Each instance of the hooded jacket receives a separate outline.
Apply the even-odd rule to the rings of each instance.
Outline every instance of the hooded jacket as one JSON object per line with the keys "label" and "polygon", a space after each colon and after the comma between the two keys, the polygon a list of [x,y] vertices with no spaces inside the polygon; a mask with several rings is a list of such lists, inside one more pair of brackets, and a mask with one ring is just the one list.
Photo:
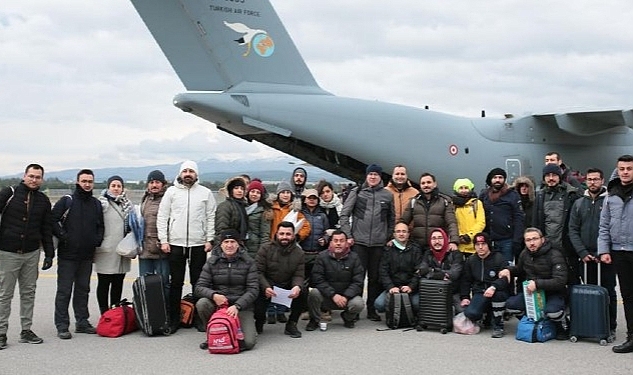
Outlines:
{"label": "hooded jacket", "polygon": [[533,252],[526,248],[519,255],[516,265],[509,267],[512,277],[516,277],[520,280],[534,280],[538,289],[542,289],[548,292],[553,292],[560,293],[565,291],[568,269],[566,261],[561,252],[553,248],[550,242],[547,239],[540,248]]}
{"label": "hooded jacket", "polygon": [[423,193],[418,194],[416,197],[411,199],[401,218],[401,222],[412,225],[412,229],[411,236],[422,246],[427,246],[431,230],[435,228],[442,228],[448,232],[448,241],[459,245],[459,239],[457,221],[455,215],[455,211],[452,199],[435,188],[432,192],[428,201]]}
{"label": "hooded jacket", "polygon": [[515,243],[523,243],[523,233],[525,224],[524,219],[524,213],[521,204],[521,200],[517,192],[510,189],[505,185],[501,191],[501,195],[494,201],[491,199],[492,187],[482,191],[479,197],[483,204],[485,209],[486,225],[485,231],[490,234],[491,241],[495,241],[511,239]]}
{"label": "hooded jacket", "polygon": [[[293,190],[291,190],[295,197],[300,197],[302,193],[305,189],[305,186],[307,182],[308,176],[306,169],[302,167],[298,167],[293,170],[289,183],[292,189]],[[300,186],[295,185],[294,180],[294,174],[298,171],[302,171],[304,175],[305,179],[304,180],[304,185]]]}
{"label": "hooded jacket", "polygon": [[228,180],[225,185],[228,196],[224,201],[218,204],[215,213],[214,227],[215,233],[215,239],[218,244],[219,242],[219,237],[222,232],[229,229],[234,229],[240,233],[240,238],[245,241],[248,231],[248,219],[245,207],[246,203],[245,198],[237,199],[232,196],[232,193],[229,189],[230,184],[238,179],[243,179],[240,177],[235,177]]}
{"label": "hooded jacket", "polygon": [[[446,279],[452,282],[453,293],[458,292],[460,287],[459,282],[462,272],[464,259],[462,253],[458,251],[448,251],[449,240],[446,232],[440,228],[436,228],[430,231],[429,238],[429,249],[423,254],[421,263],[419,267],[419,271],[420,277],[429,279],[442,280]],[[444,243],[442,249],[444,256],[442,260],[438,261],[434,255],[434,251],[431,246],[431,234],[436,231],[443,233]]]}
{"label": "hooded jacket", "polygon": [[157,218],[157,229],[160,242],[183,247],[203,246],[207,242],[212,242],[214,238],[213,232],[216,206],[216,202],[211,190],[201,185],[197,181],[190,187],[183,184],[176,178],[173,185],[167,189],[160,203]]}
{"label": "hooded jacket", "polygon": [[[529,178],[525,176],[518,176],[514,181],[511,187],[511,189],[515,190],[520,197],[521,203],[525,217],[524,222],[526,227],[531,226],[532,220],[533,209],[535,198],[535,187],[533,181]],[[528,192],[527,196],[521,195],[519,185],[524,184],[528,187]]]}
{"label": "hooded jacket", "polygon": [[383,247],[387,241],[391,238],[395,224],[395,211],[393,203],[393,195],[383,187],[382,181],[377,186],[371,187],[365,182],[362,186],[353,190],[345,201],[340,215],[339,224],[343,232],[345,232],[348,238],[353,238],[355,244],[371,247],[379,246]]}
{"label": "hooded jacket", "polygon": [[[473,254],[475,250],[473,242],[474,235],[484,230],[486,224],[484,207],[482,202],[473,194],[473,196],[466,198],[458,195],[452,198],[455,208],[455,213],[460,239],[458,247],[460,252],[468,254]],[[471,240],[467,243],[462,243],[461,239],[466,234]]]}

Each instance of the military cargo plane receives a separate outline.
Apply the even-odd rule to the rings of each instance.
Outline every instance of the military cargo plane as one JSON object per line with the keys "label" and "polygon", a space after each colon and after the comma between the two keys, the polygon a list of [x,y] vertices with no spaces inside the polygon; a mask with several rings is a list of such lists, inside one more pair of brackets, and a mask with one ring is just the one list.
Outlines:
{"label": "military cargo plane", "polygon": [[620,154],[633,153],[633,109],[566,113],[544,113],[521,117],[489,118],[465,118],[421,108],[337,96],[320,88],[269,1],[219,0],[131,0],[138,12],[188,91],[175,96],[172,103],[179,108],[216,124],[218,129],[249,141],[258,141],[330,172],[355,181],[363,181],[366,165],[378,163],[389,173],[394,165],[405,164],[413,181],[424,171],[436,174],[442,189],[448,191],[456,178],[469,177],[481,188],[487,172],[496,166],[506,169],[510,181],[520,175],[534,176],[539,181],[545,154],[550,151],[558,151],[567,164],[581,171],[594,166],[610,172]]}

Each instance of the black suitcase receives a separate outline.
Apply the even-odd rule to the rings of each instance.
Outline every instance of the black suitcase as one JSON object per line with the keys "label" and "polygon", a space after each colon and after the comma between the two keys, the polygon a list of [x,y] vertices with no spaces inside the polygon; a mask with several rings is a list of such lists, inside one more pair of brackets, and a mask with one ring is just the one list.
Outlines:
{"label": "black suitcase", "polygon": [[[599,285],[595,285],[584,284],[580,285],[573,285],[570,290],[570,341],[576,342],[578,338],[590,338],[599,340],[600,345],[605,345],[609,342],[613,342],[613,338],[610,336],[609,297],[607,289]],[[598,262],[598,268],[597,279],[599,284],[601,279],[601,266]],[[583,284],[587,279],[587,266],[585,263],[584,268],[584,276]]]}
{"label": "black suitcase", "polygon": [[147,336],[159,335],[157,334],[168,335],[171,333],[163,289],[163,285],[161,276],[157,274],[147,274],[149,275],[140,276],[133,282],[133,303],[136,314],[136,319],[139,326]]}
{"label": "black suitcase", "polygon": [[425,279],[420,279],[419,295],[418,332],[429,327],[439,329],[443,335],[452,329],[453,312],[452,295],[452,286],[450,281]]}

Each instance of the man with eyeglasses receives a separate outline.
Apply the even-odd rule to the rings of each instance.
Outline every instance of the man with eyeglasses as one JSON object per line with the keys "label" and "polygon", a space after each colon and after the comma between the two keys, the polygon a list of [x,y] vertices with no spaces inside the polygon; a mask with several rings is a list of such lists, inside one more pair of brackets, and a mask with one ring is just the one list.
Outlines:
{"label": "man with eyeglasses", "polygon": [[77,174],[76,186],[72,195],[64,196],[53,206],[52,213],[53,233],[59,240],[58,252],[57,289],[55,300],[55,312],[54,319],[59,339],[71,339],[73,335],[69,331],[70,321],[68,309],[72,296],[73,308],[76,322],[75,333],[82,333],[93,334],[97,332],[89,321],[88,297],[90,290],[90,278],[92,271],[92,264],[96,247],[100,246],[104,236],[104,221],[101,203],[93,197],[94,177],[93,171],[89,169],[82,169]]}
{"label": "man with eyeglasses", "polygon": [[[570,212],[569,227],[569,238],[580,260],[579,269],[585,264],[587,265],[587,274],[584,282],[588,284],[597,284],[597,265],[599,261],[597,253],[600,218],[604,200],[608,192],[604,184],[603,170],[595,168],[589,168],[586,173],[587,188],[582,198],[575,201]],[[615,270],[612,264],[602,264],[600,285],[607,289],[610,297],[609,307],[611,335],[614,339],[617,323],[617,296],[615,292],[616,278]]]}
{"label": "man with eyeglasses", "polygon": [[[567,327],[563,325],[565,306],[567,272],[566,261],[562,254],[542,233],[538,228],[530,227],[524,231],[524,242],[526,247],[520,254],[515,266],[511,266],[499,272],[499,277],[505,277],[511,284],[514,277],[527,281],[527,293],[534,293],[537,289],[545,291],[546,303],[543,311],[546,317],[557,322],[557,339],[568,339]],[[507,309],[520,315],[525,314],[525,298],[522,290],[516,295],[510,296],[506,302]]]}
{"label": "man with eyeglasses", "polygon": [[570,240],[568,231],[569,227],[569,214],[574,202],[581,197],[581,193],[574,187],[563,181],[562,172],[559,166],[555,164],[546,164],[542,172],[543,184],[542,189],[537,192],[535,200],[532,226],[538,228],[551,243],[553,247],[561,251],[567,260],[568,266],[568,283],[571,285],[578,284],[578,257]]}
{"label": "man with eyeglasses", "polygon": [[633,155],[622,155],[617,162],[617,171],[618,177],[609,182],[607,188],[607,193],[601,214],[598,241],[598,254],[602,263],[614,265],[618,277],[619,287],[623,302],[627,328],[627,337],[625,343],[611,347],[615,353],[633,353],[633,235],[633,206],[631,202],[633,198]]}
{"label": "man with eyeglasses", "polygon": [[0,191],[0,206],[2,214],[2,220],[0,224],[0,349],[7,348],[7,333],[12,301],[16,284],[19,284],[20,298],[20,315],[21,329],[19,343],[39,344],[44,341],[31,330],[41,246],[46,256],[41,270],[49,269],[52,265],[54,254],[51,226],[51,206],[49,198],[39,190],[43,182],[44,168],[38,164],[29,164],[26,168],[22,181],[15,187],[6,187]]}

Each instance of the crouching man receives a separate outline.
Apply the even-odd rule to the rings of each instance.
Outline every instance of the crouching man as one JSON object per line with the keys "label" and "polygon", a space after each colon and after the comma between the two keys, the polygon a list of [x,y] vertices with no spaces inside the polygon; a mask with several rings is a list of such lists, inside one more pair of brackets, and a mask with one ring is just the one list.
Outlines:
{"label": "crouching man", "polygon": [[509,286],[507,278],[499,278],[499,272],[503,269],[508,267],[508,263],[501,252],[491,252],[491,242],[487,233],[477,233],[473,240],[476,255],[468,258],[465,263],[461,283],[461,305],[464,309],[465,316],[474,322],[482,319],[484,313],[491,310],[492,314],[493,338],[500,338],[504,336],[504,322],[503,317],[506,301],[509,295]]}
{"label": "crouching man", "polygon": [[364,277],[364,270],[360,259],[356,252],[350,252],[346,234],[336,229],[332,235],[329,248],[319,253],[312,271],[312,280],[315,287],[309,292],[308,303],[310,318],[305,331],[313,331],[319,327],[321,310],[344,310],[341,314],[345,328],[354,328],[357,319],[364,306],[362,296]]}
{"label": "crouching man", "polygon": [[[257,339],[253,310],[255,301],[259,292],[259,278],[256,263],[239,244],[240,233],[233,229],[222,231],[219,237],[221,251],[214,249],[204,266],[195,287],[195,295],[200,298],[196,304],[197,311],[202,321],[207,322],[218,307],[227,304],[228,308],[227,313],[231,316],[239,318],[244,337],[244,345],[242,350],[250,350],[255,346]],[[201,344],[201,348],[207,344]]]}

